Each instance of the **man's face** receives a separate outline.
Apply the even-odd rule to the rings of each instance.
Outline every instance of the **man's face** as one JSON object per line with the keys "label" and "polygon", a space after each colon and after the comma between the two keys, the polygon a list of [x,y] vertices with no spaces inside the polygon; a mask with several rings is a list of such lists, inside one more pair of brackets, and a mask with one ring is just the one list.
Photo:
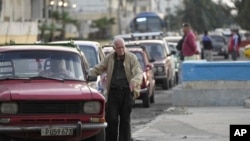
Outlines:
{"label": "man's face", "polygon": [[125,47],[122,41],[117,41],[114,45],[114,49],[117,55],[120,56],[124,55],[125,53]]}
{"label": "man's face", "polygon": [[188,31],[189,30],[188,27],[183,27],[183,32],[185,35]]}

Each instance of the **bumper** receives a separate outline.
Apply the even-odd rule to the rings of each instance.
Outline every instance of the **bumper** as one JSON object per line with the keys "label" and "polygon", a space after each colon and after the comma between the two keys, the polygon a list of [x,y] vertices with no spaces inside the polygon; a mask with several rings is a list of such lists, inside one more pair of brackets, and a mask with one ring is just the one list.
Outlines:
{"label": "bumper", "polygon": [[81,136],[82,130],[86,130],[101,129],[107,127],[107,123],[106,122],[102,123],[83,123],[79,121],[78,123],[74,124],[69,124],[51,125],[33,126],[4,126],[0,125],[0,133],[5,133],[22,132],[30,132],[41,131],[41,129],[48,128],[73,128],[76,132],[76,136]]}
{"label": "bumper", "polygon": [[161,80],[169,78],[166,76],[155,76],[155,80]]}

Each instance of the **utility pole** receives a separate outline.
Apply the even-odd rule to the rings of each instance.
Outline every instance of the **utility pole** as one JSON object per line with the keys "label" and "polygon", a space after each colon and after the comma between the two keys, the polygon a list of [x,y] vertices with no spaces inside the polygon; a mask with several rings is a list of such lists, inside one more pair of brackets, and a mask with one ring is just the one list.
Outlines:
{"label": "utility pole", "polygon": [[170,23],[170,12],[171,14],[170,5],[170,0],[166,0],[167,2],[167,6],[166,10],[167,14],[167,31],[169,32],[171,30]]}
{"label": "utility pole", "polygon": [[122,33],[122,29],[120,28],[122,28],[121,23],[121,16],[122,4],[122,0],[119,0],[118,5],[117,11],[118,9],[117,13],[118,27],[118,31],[120,35]]}

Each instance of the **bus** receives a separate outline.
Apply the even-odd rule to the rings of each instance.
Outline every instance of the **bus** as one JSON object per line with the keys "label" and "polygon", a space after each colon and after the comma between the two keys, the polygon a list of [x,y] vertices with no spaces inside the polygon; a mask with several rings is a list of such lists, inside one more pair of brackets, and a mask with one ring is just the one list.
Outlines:
{"label": "bus", "polygon": [[139,13],[134,17],[130,23],[130,32],[134,33],[155,32],[165,32],[166,30],[166,23],[164,19],[164,16],[160,14],[153,12],[143,12]]}

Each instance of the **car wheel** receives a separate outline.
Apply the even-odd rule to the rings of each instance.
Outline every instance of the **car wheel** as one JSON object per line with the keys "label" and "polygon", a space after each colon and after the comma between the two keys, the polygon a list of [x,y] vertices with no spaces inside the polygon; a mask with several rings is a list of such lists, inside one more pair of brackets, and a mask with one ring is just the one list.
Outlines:
{"label": "car wheel", "polygon": [[152,94],[150,98],[150,103],[155,103],[154,92],[155,94],[155,87],[153,87]]}
{"label": "car wheel", "polygon": [[175,85],[178,85],[179,81],[179,77],[178,74],[179,76],[178,72],[176,72],[175,79]]}
{"label": "car wheel", "polygon": [[229,58],[229,54],[227,53],[224,54],[224,59],[228,59]]}
{"label": "car wheel", "polygon": [[101,129],[99,133],[96,135],[92,137],[87,139],[88,140],[83,140],[86,141],[105,141],[106,140],[105,129]]}
{"label": "car wheel", "polygon": [[4,135],[0,135],[0,141],[10,141],[12,140],[8,137]]}
{"label": "car wheel", "polygon": [[166,90],[169,89],[169,81],[167,79],[163,81],[162,85],[162,89]]}
{"label": "car wheel", "polygon": [[150,107],[150,103],[149,92],[150,91],[149,86],[146,93],[144,93],[142,101],[143,101],[143,107],[147,108]]}
{"label": "car wheel", "polygon": [[173,79],[170,79],[168,85],[169,83],[169,88],[170,90],[173,86]]}

